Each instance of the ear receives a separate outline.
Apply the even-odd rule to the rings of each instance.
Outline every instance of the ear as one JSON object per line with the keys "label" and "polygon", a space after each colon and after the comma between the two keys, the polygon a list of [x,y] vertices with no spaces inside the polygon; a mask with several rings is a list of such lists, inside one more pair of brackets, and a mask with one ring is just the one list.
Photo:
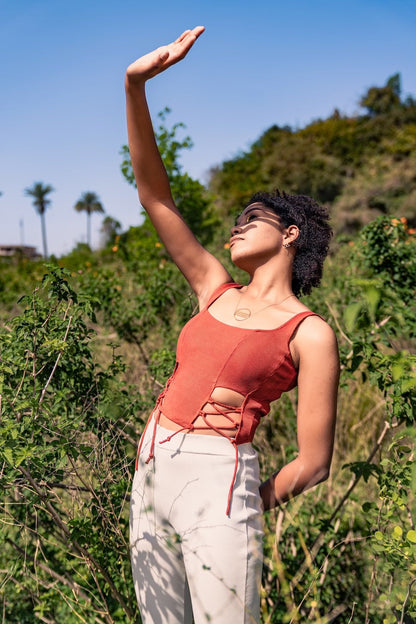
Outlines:
{"label": "ear", "polygon": [[298,226],[297,226],[293,224],[293,225],[288,226],[285,231],[284,237],[283,244],[289,246],[293,244],[295,240],[299,237],[299,230]]}

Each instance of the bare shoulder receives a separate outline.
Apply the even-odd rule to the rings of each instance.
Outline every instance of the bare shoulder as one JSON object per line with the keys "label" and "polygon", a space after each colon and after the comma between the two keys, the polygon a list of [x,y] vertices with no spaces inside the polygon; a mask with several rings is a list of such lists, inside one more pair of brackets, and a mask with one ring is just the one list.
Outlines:
{"label": "bare shoulder", "polygon": [[291,345],[292,356],[294,360],[298,365],[301,361],[312,363],[322,361],[322,359],[329,358],[336,364],[338,361],[338,347],[336,335],[330,325],[320,317],[315,314],[305,318],[296,330]]}
{"label": "bare shoulder", "polygon": [[304,343],[310,346],[326,345],[324,344],[331,345],[337,342],[335,333],[328,323],[323,319],[315,314],[305,318],[298,328],[296,334],[296,341],[300,344]]}

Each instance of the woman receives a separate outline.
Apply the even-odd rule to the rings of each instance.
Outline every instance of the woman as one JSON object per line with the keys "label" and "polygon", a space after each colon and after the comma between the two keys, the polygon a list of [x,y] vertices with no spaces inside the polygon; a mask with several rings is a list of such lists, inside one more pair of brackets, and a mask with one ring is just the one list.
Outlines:
{"label": "woman", "polygon": [[[249,274],[248,286],[237,285],[222,264],[201,246],[183,220],[172,199],[168,179],[156,146],[145,95],[145,82],[183,58],[203,31],[203,26],[184,33],[178,40],[141,58],[127,68],[126,76],[127,115],[130,155],[141,201],[170,255],[188,281],[199,302],[200,312],[187,323],[179,338],[175,370],[159,398],[140,442],[131,500],[131,549],[133,576],[142,619],[145,624],[212,623],[219,624],[258,623],[262,552],[262,514],[328,477],[332,453],[339,367],[336,340],[330,327],[297,299],[296,294],[308,292],[319,283],[331,233],[326,211],[307,196],[256,194],[231,228],[230,249],[232,262]],[[269,411],[269,403],[298,384],[297,430],[299,455],[260,485],[256,451],[250,446],[259,419]]]}

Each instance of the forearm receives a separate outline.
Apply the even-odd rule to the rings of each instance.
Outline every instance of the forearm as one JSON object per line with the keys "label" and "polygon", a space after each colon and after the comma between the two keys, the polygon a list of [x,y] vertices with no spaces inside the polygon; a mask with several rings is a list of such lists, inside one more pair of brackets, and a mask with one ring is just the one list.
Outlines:
{"label": "forearm", "polygon": [[131,160],[141,203],[147,210],[154,202],[165,203],[171,202],[171,192],[167,174],[158,150],[154,134],[152,123],[147,104],[145,92],[145,82],[131,82],[127,74],[126,79],[126,105],[128,137]]}
{"label": "forearm", "polygon": [[329,467],[324,465],[320,465],[303,461],[298,457],[272,476],[260,486],[260,493],[265,511],[273,508],[283,503],[327,478],[329,473]]}
{"label": "forearm", "polygon": [[128,66],[125,78],[128,137],[132,166],[138,189],[140,201],[149,214],[156,228],[161,227],[162,232],[170,230],[172,222],[166,224],[166,218],[172,217],[172,212],[176,221],[180,217],[172,198],[168,177],[157,147],[152,124],[146,100],[145,89],[146,82],[184,58],[196,40],[204,32],[204,27],[200,26],[186,31],[175,41],[144,55]]}

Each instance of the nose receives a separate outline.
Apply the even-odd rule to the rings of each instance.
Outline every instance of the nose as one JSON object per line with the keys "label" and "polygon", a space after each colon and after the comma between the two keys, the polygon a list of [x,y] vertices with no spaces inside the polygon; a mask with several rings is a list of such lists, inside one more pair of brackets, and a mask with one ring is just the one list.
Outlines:
{"label": "nose", "polygon": [[241,226],[237,225],[235,225],[231,227],[231,236],[233,236],[241,232]]}

